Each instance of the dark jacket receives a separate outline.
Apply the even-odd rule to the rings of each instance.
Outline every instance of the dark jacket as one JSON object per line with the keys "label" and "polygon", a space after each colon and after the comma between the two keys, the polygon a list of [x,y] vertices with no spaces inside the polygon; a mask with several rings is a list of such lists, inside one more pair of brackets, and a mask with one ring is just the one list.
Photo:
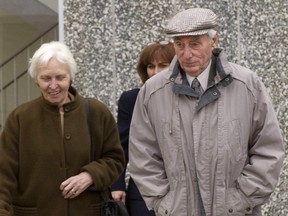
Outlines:
{"label": "dark jacket", "polygon": [[[59,109],[41,97],[21,105],[12,112],[8,118],[1,136],[0,153],[0,216],[8,215],[71,216],[90,216],[100,215],[99,205],[102,201],[102,197],[107,198],[108,194],[107,188],[115,181],[123,170],[124,162],[124,155],[121,147],[116,123],[110,111],[99,101],[95,99],[89,99],[90,109],[93,126],[92,131],[95,143],[95,156],[94,161],[90,163],[90,140],[84,104],[84,98],[78,95],[75,89],[71,87],[70,92],[75,96],[74,101],[64,105],[64,129],[62,137]],[[68,178],[78,174],[83,171],[88,171],[93,179],[94,185],[73,199],[64,199],[59,188],[61,183]]]}
{"label": "dark jacket", "polygon": [[[121,143],[125,153],[126,161],[124,170],[117,181],[111,186],[111,190],[114,191],[118,190],[125,191],[127,195],[126,200],[126,204],[128,211],[131,216],[153,216],[156,214],[152,211],[149,211],[137,187],[132,178],[129,178],[128,187],[126,191],[125,172],[126,174],[127,165],[129,161],[128,151],[129,145],[129,136],[130,126],[134,108],[138,93],[140,89],[136,88],[131,90],[122,93],[118,102],[118,113],[117,122],[120,135]],[[129,169],[128,172],[129,174]]]}
{"label": "dark jacket", "polygon": [[[132,117],[134,107],[138,93],[140,89],[139,88],[136,88],[131,90],[122,93],[118,102],[118,114],[117,119],[118,129],[120,134],[121,144],[123,148],[125,155],[126,162],[125,165],[125,169],[124,171],[116,182],[112,185],[111,190],[114,191],[118,190],[125,191],[126,191],[125,182],[125,173],[127,168],[127,164],[129,160],[128,157],[128,149],[129,137],[130,125]],[[136,186],[133,181],[130,178],[129,183],[129,194],[126,194],[130,197],[141,199],[142,199],[140,194]],[[133,186],[130,185],[131,181],[132,181]]]}

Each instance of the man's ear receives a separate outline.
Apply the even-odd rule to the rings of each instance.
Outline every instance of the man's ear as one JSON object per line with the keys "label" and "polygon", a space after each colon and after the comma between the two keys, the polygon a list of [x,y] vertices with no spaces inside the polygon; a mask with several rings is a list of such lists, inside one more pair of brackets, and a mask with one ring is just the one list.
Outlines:
{"label": "man's ear", "polygon": [[211,42],[211,46],[214,48],[216,48],[218,44],[219,36],[218,35],[218,31],[212,39]]}

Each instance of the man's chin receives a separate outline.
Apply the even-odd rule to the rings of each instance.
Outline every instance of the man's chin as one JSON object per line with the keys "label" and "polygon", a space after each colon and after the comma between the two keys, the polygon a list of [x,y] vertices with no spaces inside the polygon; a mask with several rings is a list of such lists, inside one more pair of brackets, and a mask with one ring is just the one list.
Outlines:
{"label": "man's chin", "polygon": [[200,73],[198,68],[196,67],[187,67],[183,68],[184,71],[191,76],[198,76]]}

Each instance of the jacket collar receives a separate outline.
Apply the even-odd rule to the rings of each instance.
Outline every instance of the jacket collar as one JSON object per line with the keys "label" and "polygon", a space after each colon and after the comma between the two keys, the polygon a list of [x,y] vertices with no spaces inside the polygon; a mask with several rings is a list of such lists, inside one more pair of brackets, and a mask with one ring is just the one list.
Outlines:
{"label": "jacket collar", "polygon": [[190,87],[184,71],[182,70],[176,57],[172,60],[171,67],[172,73],[170,77],[170,81],[174,83],[173,88],[173,92],[177,94],[182,94],[194,97],[199,99],[197,107],[197,110],[199,110],[210,103],[218,99],[221,95],[221,94],[217,86],[221,85],[225,87],[232,83],[233,79],[231,75],[232,70],[226,57],[223,50],[220,48],[215,48],[212,53],[212,61],[208,81],[208,85],[206,91],[200,96]]}
{"label": "jacket collar", "polygon": [[[79,96],[77,91],[74,87],[70,86],[68,92],[74,96],[74,97],[73,101],[70,102],[63,105],[63,108],[64,112],[68,112],[75,109],[79,106],[81,102],[79,100]],[[41,97],[42,104],[48,109],[53,112],[59,113],[59,109],[57,105],[53,104],[48,101],[44,99],[43,94]]]}

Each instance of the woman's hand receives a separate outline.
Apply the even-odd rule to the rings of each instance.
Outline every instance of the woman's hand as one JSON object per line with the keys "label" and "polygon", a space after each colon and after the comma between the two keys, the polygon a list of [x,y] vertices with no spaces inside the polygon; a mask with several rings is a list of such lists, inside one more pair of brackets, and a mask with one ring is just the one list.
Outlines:
{"label": "woman's hand", "polygon": [[122,201],[125,205],[126,199],[126,192],[124,191],[115,191],[111,192],[111,193],[113,200],[120,201]]}
{"label": "woman's hand", "polygon": [[60,186],[60,190],[62,191],[62,194],[65,199],[71,198],[75,198],[76,197],[84,191],[90,186],[94,183],[93,182],[91,175],[87,172],[81,172],[80,174],[73,176],[62,182]]}

